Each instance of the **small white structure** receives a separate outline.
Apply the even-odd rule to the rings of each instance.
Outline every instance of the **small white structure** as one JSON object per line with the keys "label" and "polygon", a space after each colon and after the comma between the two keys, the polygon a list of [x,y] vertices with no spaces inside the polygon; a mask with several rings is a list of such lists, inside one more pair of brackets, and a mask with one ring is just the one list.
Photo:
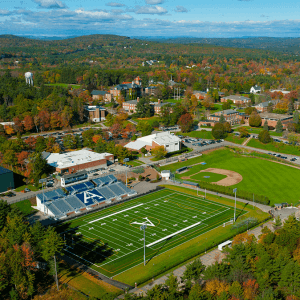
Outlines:
{"label": "small white structure", "polygon": [[218,250],[222,251],[224,247],[229,246],[232,244],[232,241],[228,240],[228,241],[222,243],[218,245]]}
{"label": "small white structure", "polygon": [[161,173],[161,175],[162,179],[169,180],[170,180],[171,175],[171,171],[169,170],[163,170]]}
{"label": "small white structure", "polygon": [[26,72],[25,75],[26,84],[32,85],[33,87],[33,74],[30,72]]}
{"label": "small white structure", "polygon": [[252,86],[250,90],[250,93],[254,94],[261,93],[261,87],[260,87],[257,85],[253,86]]}

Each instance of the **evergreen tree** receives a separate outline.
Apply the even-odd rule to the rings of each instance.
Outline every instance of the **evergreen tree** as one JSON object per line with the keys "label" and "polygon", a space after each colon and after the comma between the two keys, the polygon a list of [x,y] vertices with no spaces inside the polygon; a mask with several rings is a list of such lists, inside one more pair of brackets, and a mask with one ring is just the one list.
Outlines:
{"label": "evergreen tree", "polygon": [[264,130],[269,131],[268,122],[269,121],[265,120],[263,127]]}
{"label": "evergreen tree", "polygon": [[222,124],[226,122],[225,118],[223,114],[221,114],[219,121],[219,123],[223,123]]}
{"label": "evergreen tree", "polygon": [[297,111],[295,111],[293,115],[293,119],[294,123],[298,124],[299,122],[299,112]]}
{"label": "evergreen tree", "polygon": [[283,131],[283,126],[281,120],[278,120],[277,125],[276,123],[275,129],[277,133],[282,133]]}
{"label": "evergreen tree", "polygon": [[259,141],[265,144],[269,143],[271,142],[271,138],[269,132],[267,130],[263,130],[259,133],[258,137]]}
{"label": "evergreen tree", "polygon": [[294,106],[292,101],[290,101],[288,105],[288,108],[287,113],[291,115],[292,115],[294,110]]}
{"label": "evergreen tree", "polygon": [[215,139],[223,139],[227,137],[228,133],[226,131],[224,124],[220,123],[216,123],[213,128],[212,130],[212,134]]}
{"label": "evergreen tree", "polygon": [[150,100],[143,98],[141,98],[137,104],[136,107],[136,115],[141,118],[149,117],[153,116],[154,112],[153,107],[154,106],[150,105]]}

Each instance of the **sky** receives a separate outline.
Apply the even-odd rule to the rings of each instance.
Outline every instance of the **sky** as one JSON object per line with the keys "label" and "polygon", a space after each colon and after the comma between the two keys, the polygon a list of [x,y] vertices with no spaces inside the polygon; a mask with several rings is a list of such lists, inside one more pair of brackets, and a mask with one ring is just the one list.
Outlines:
{"label": "sky", "polygon": [[192,0],[185,1],[179,0],[95,0],[0,0],[0,34],[6,34],[40,36],[57,36],[61,37],[94,34],[113,34],[125,36],[156,37],[175,37],[184,36],[191,37],[217,38],[253,36],[284,37],[300,37],[300,1],[292,0],[285,2],[281,0]]}

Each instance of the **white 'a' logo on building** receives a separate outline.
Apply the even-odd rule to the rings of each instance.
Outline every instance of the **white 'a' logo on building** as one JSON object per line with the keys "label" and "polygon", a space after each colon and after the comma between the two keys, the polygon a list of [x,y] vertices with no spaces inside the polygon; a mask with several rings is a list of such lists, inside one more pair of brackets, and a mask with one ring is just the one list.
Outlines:
{"label": "white 'a' logo on building", "polygon": [[89,198],[90,199],[94,200],[93,199],[96,198],[95,200],[99,200],[103,199],[103,197],[99,195],[91,193],[92,192],[86,191],[82,194],[84,194],[84,203],[88,203]]}

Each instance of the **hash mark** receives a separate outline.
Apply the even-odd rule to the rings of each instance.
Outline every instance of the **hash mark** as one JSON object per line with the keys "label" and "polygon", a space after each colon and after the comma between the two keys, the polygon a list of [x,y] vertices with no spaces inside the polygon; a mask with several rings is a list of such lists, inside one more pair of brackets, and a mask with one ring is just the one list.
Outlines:
{"label": "hash mark", "polygon": [[203,214],[206,214],[206,212],[203,212]]}
{"label": "hash mark", "polygon": [[113,221],[117,221],[117,219],[113,219]]}
{"label": "hash mark", "polygon": [[175,224],[173,226],[175,227],[179,224]]}
{"label": "hash mark", "polygon": [[162,231],[167,231],[167,229],[163,229]]}
{"label": "hash mark", "polygon": [[197,216],[193,216],[192,218],[197,218]]}
{"label": "hash mark", "polygon": [[187,220],[182,221],[185,222],[187,222]]}
{"label": "hash mark", "polygon": [[158,206],[160,204],[154,204],[154,206]]}
{"label": "hash mark", "polygon": [[139,213],[139,211],[135,211],[135,213]]}
{"label": "hash mark", "polygon": [[133,246],[133,244],[131,243],[129,244],[126,245],[128,246]]}
{"label": "hash mark", "polygon": [[102,223],[101,226],[106,225],[106,223]]}
{"label": "hash mark", "polygon": [[88,229],[90,230],[95,229],[92,227],[90,228]]}
{"label": "hash mark", "polygon": [[156,236],[156,233],[154,233],[150,236]]}
{"label": "hash mark", "polygon": [[128,217],[130,215],[124,215],[124,217]]}

